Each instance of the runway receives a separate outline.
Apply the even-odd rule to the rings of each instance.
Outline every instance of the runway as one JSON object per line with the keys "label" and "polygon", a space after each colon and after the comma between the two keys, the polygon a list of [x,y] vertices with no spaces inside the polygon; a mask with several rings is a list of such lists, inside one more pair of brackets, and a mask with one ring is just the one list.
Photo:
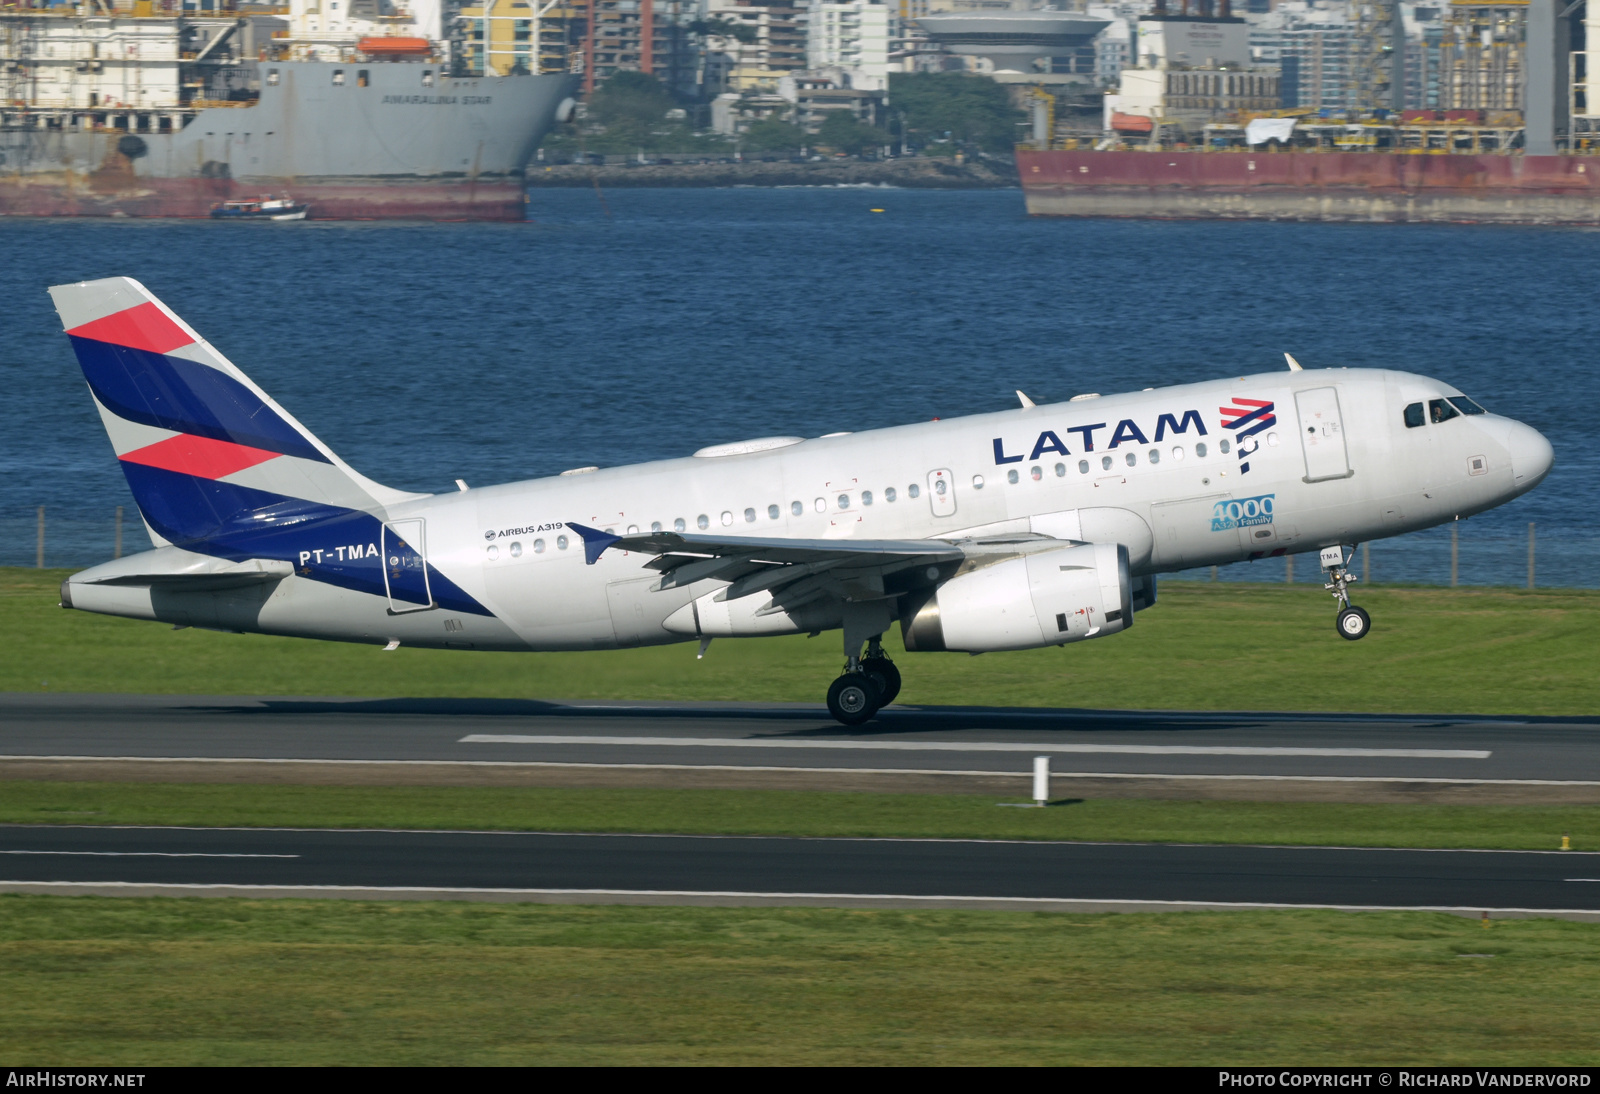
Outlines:
{"label": "runway", "polygon": [[1577,787],[1600,795],[1600,720],[1534,718],[891,707],[857,729],[836,725],[819,706],[792,704],[557,703],[526,700],[422,699],[337,699],[9,693],[0,696],[0,762],[45,758],[145,760],[155,762],[456,765],[614,770],[812,772],[1024,777],[1034,755],[1049,755],[1058,778],[1345,781]]}
{"label": "runway", "polygon": [[1463,913],[1554,912],[1600,919],[1600,854],[957,840],[646,836],[526,833],[0,826],[0,891],[223,892],[242,895],[414,895],[582,902],[827,904],[929,907],[1257,906],[1438,909]]}

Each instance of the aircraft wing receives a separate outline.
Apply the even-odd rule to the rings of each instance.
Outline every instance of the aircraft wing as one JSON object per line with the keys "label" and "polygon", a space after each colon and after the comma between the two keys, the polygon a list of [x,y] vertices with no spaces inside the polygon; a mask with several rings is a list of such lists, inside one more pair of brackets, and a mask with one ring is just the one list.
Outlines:
{"label": "aircraft wing", "polygon": [[872,598],[884,596],[884,578],[919,568],[935,570],[926,583],[951,573],[970,554],[954,543],[938,540],[877,540],[795,539],[666,532],[619,535],[568,522],[567,526],[584,538],[586,562],[593,565],[605,550],[613,548],[656,556],[645,565],[663,574],[653,588],[660,591],[704,580],[724,580],[732,583],[716,596],[720,602],[771,590],[775,605],[781,600],[786,609],[828,595]]}

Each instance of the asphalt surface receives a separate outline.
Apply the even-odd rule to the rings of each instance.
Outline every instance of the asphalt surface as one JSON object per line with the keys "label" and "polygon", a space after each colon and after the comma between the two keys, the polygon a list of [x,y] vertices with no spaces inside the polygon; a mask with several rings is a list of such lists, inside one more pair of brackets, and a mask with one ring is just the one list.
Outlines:
{"label": "asphalt surface", "polygon": [[1600,854],[1063,843],[957,840],[823,839],[453,832],[209,829],[0,826],[0,885],[19,882],[106,882],[208,885],[408,887],[432,889],[508,889],[615,893],[829,895],[1111,900],[1592,911],[1600,909]]}
{"label": "asphalt surface", "polygon": [[1600,781],[1600,720],[1577,719],[926,708],[891,708],[856,730],[837,725],[818,705],[556,703],[518,700],[428,699],[341,699],[0,693],[0,757],[109,757],[418,761],[945,771],[1013,773],[1029,769],[1033,755],[1050,754],[1055,773],[1234,775],[1487,780]]}

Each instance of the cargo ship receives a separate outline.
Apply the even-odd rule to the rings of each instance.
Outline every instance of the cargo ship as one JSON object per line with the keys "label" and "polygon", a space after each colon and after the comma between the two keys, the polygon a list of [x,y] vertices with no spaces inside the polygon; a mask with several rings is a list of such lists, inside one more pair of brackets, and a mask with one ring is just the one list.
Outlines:
{"label": "cargo ship", "polygon": [[[1213,12],[1210,0],[1185,1],[1183,13],[1159,10],[1138,20],[1138,66],[1123,71],[1117,92],[1106,95],[1101,132],[1062,136],[1047,118],[1035,117],[1034,140],[1017,148],[1016,161],[1029,214],[1063,216],[1595,225],[1600,221],[1600,119],[1587,115],[1583,84],[1568,102],[1565,52],[1560,64],[1531,65],[1524,86],[1502,95],[1510,109],[1281,109],[1279,69],[1253,60],[1246,21],[1229,14],[1226,0]],[[1521,107],[1532,106],[1540,77],[1556,86],[1537,133]],[[1600,41],[1599,10],[1591,34]],[[1600,85],[1600,64],[1591,76]]]}
{"label": "cargo ship", "polygon": [[201,10],[201,0],[91,0],[77,5],[0,9],[0,214],[34,216],[208,217],[220,203],[258,200],[267,193],[292,192],[316,219],[524,220],[524,168],[560,111],[570,108],[574,82],[565,72],[539,73],[537,59],[485,57],[481,37],[460,31],[474,22],[446,0],[414,0],[411,9],[380,0],[336,0],[296,0],[287,8],[218,0]]}

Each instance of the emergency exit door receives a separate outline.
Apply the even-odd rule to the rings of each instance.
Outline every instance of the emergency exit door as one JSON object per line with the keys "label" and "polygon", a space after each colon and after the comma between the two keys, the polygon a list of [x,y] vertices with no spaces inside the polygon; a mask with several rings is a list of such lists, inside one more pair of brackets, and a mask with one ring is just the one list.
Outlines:
{"label": "emergency exit door", "polygon": [[940,469],[929,472],[927,482],[932,512],[935,517],[953,516],[956,511],[953,474],[947,469]]}
{"label": "emergency exit door", "polygon": [[396,521],[384,526],[382,547],[385,581],[392,615],[435,608],[431,595],[426,560],[425,525],[422,519]]}
{"label": "emergency exit door", "polygon": [[1353,473],[1349,464],[1338,394],[1336,388],[1326,387],[1301,391],[1296,394],[1299,428],[1306,466],[1304,481],[1308,483],[1349,477]]}

